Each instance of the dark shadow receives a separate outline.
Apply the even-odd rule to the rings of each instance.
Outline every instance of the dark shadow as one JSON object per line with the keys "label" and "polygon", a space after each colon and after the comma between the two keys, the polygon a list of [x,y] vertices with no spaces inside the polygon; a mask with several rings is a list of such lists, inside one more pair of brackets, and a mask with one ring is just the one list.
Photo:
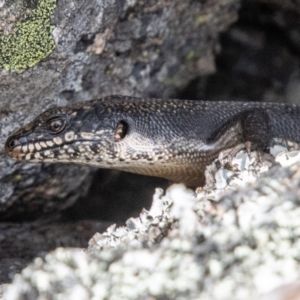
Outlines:
{"label": "dark shadow", "polygon": [[65,212],[65,216],[74,220],[83,219],[92,219],[122,223],[131,217],[137,217],[143,208],[149,209],[151,204],[154,192],[157,187],[165,189],[169,184],[168,181],[160,178],[150,177],[123,172],[99,169],[101,170],[96,172],[88,195],[84,198],[80,199],[69,209]]}

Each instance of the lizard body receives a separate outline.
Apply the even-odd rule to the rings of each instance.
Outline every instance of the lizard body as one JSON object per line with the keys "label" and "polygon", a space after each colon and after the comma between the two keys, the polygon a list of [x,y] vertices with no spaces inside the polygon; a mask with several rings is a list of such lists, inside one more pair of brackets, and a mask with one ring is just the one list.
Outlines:
{"label": "lizard body", "polygon": [[53,108],[44,112],[33,121],[17,131],[8,138],[5,147],[6,152],[14,159],[36,162],[60,162],[86,164],[103,168],[117,169],[135,173],[166,178],[176,182],[183,182],[191,186],[199,186],[205,182],[204,173],[206,166],[213,162],[223,150],[234,149],[247,142],[251,143],[251,148],[265,151],[271,146],[275,139],[285,142],[292,142],[296,145],[300,144],[300,107],[295,105],[255,102],[242,102],[220,101],[216,102],[164,99],[149,99],[120,96],[111,96],[103,98],[80,103],[70,106]]}

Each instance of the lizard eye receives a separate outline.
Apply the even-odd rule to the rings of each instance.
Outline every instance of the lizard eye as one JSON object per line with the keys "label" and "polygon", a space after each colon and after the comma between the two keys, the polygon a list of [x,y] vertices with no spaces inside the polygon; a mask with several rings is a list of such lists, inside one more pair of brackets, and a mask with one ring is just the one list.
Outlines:
{"label": "lizard eye", "polygon": [[65,127],[65,121],[63,119],[59,118],[54,118],[56,119],[50,119],[48,122],[48,127],[52,134],[53,133],[58,133],[62,131]]}

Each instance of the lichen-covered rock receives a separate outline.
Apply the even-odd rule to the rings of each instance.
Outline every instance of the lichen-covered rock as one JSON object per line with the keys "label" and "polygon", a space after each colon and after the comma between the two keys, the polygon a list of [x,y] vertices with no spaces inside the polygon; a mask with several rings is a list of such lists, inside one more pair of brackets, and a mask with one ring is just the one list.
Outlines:
{"label": "lichen-covered rock", "polygon": [[[7,136],[20,126],[30,121],[37,115],[51,106],[68,104],[110,94],[168,97],[197,75],[208,74],[214,71],[214,49],[218,45],[219,33],[237,19],[238,0],[217,1],[213,0],[201,1],[160,0],[142,1],[108,1],[96,0],[88,1],[50,0],[28,1],[17,1],[14,11],[11,0],[3,3],[0,18],[0,38],[2,47],[0,51],[0,90],[1,94],[0,115],[0,145],[4,145]],[[0,220],[18,217],[28,211],[27,216],[38,217],[44,209],[46,212],[60,210],[71,204],[88,190],[90,179],[90,169],[76,166],[53,166],[50,174],[47,169],[39,166],[12,162],[0,146]],[[8,26],[10,18],[14,19],[13,26]],[[62,183],[53,186],[54,181]],[[25,71],[18,75],[15,71]],[[35,196],[22,197],[27,194]],[[56,189],[55,193],[47,193]],[[44,56],[48,58],[39,61]]]}
{"label": "lichen-covered rock", "polygon": [[[73,299],[77,296],[81,299],[231,299],[266,299],[278,287],[294,283],[298,278],[300,243],[299,222],[300,218],[299,191],[300,178],[298,170],[299,163],[288,168],[275,167],[256,182],[248,182],[247,186],[234,190],[230,184],[225,190],[195,194],[181,185],[175,185],[169,188],[164,197],[162,189],[155,192],[151,209],[142,212],[139,218],[127,220],[126,227],[111,226],[103,233],[94,235],[87,252],[74,249],[59,249],[47,255],[44,260],[39,258],[15,277],[13,284],[8,287],[4,295],[4,299]],[[284,290],[277,290],[276,295],[284,298]],[[245,178],[241,171],[233,175],[236,177]],[[256,172],[249,167],[248,172]]]}
{"label": "lichen-covered rock", "polygon": [[46,218],[30,222],[28,221],[20,224],[5,222],[0,223],[0,284],[11,282],[15,274],[18,273],[36,257],[45,255],[46,253],[59,247],[86,247],[88,239],[97,231],[102,231],[107,227],[109,223],[97,221],[91,221],[61,222],[62,218],[58,213],[55,219],[51,218]]}
{"label": "lichen-covered rock", "polygon": [[55,47],[55,44],[51,33],[54,28],[50,23],[50,17],[53,12],[56,5],[56,0],[41,0],[39,1],[32,1],[35,3],[30,3],[30,1],[17,1],[15,4],[14,1],[8,1],[2,4],[0,15],[0,69],[13,70],[19,73],[23,71],[27,68],[32,67],[50,54]]}

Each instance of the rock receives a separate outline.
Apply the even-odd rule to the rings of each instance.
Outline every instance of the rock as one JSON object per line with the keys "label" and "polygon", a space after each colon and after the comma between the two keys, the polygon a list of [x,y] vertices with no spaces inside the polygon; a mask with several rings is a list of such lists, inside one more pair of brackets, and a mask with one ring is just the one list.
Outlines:
{"label": "rock", "polygon": [[[58,294],[64,299],[73,299],[77,296],[81,299],[197,299],[268,299],[268,295],[279,295],[294,291],[293,284],[298,278],[300,242],[299,221],[300,217],[299,192],[300,177],[298,171],[299,163],[288,168],[276,167],[261,175],[260,179],[236,189],[229,185],[225,190],[201,192],[196,198],[194,192],[181,185],[172,185],[163,196],[163,190],[158,189],[154,195],[151,210],[143,211],[138,218],[128,220],[125,227],[110,226],[105,232],[95,234],[86,253],[81,250],[60,248],[49,254],[44,259],[38,258],[19,275],[15,276],[13,284],[7,287],[3,299],[55,299]],[[238,177],[242,174],[238,172],[234,175]],[[278,290],[283,285],[289,286]]]}
{"label": "rock", "polygon": [[[14,8],[9,0],[2,5],[1,24],[5,36],[1,35],[2,45],[10,49],[14,46],[8,44],[7,37],[11,35],[18,46],[20,26],[29,25],[22,29],[28,48],[21,47],[10,53],[0,51],[0,67],[10,71],[1,70],[0,77],[1,104],[0,109],[0,145],[4,143],[9,134],[32,119],[44,110],[55,105],[63,105],[107,95],[116,94],[143,96],[168,97],[178,89],[186,85],[195,75],[211,73],[214,69],[213,52],[218,43],[219,32],[224,30],[237,19],[238,0],[216,1],[169,1],[165,0],[139,1],[106,1],[94,0],[82,3],[82,1],[58,1],[56,6],[54,0],[42,0],[29,7],[27,1],[18,1]],[[64,209],[86,193],[91,181],[91,169],[77,166],[59,166],[45,167],[12,162],[1,149],[0,156],[0,219],[5,220],[13,218],[22,219],[22,214],[26,213],[27,217],[38,217],[43,212],[52,212]],[[42,41],[35,31],[36,24],[44,33]],[[41,57],[30,57],[30,53],[35,55],[40,46]],[[201,68],[207,57],[206,68]],[[17,23],[26,18],[26,23]],[[8,17],[14,21],[8,22]]]}

